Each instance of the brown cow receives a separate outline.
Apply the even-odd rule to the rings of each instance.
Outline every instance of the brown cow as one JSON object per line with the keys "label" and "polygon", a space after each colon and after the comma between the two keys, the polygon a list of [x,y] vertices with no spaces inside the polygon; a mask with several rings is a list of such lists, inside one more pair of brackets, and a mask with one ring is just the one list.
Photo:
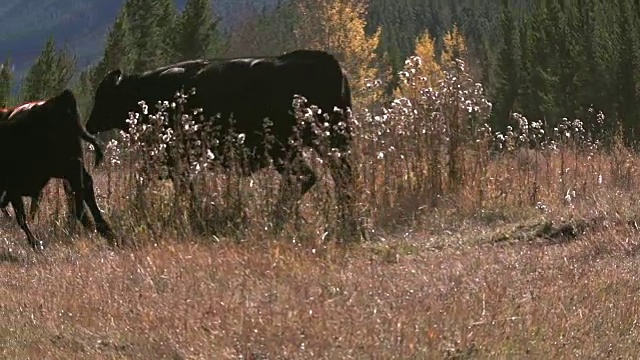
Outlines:
{"label": "brown cow", "polygon": [[106,238],[113,239],[113,233],[97,205],[92,178],[84,166],[81,139],[93,144],[96,152],[95,165],[99,165],[104,157],[102,148],[95,138],[88,133],[80,121],[75,95],[69,90],[64,90],[59,94],[46,100],[23,105],[13,109],[0,124],[0,207],[5,207],[11,202],[18,223],[25,233],[30,244],[35,249],[44,249],[43,243],[34,236],[27,223],[22,196],[38,197],[51,178],[58,178],[67,181],[73,194],[75,216],[87,227],[84,203],[87,205],[95,221],[97,231]]}
{"label": "brown cow", "polygon": [[[7,120],[14,115],[22,111],[25,111],[35,106],[43,105],[44,100],[39,100],[37,101],[30,102],[10,107],[0,108],[0,121]],[[42,192],[40,192],[35,196],[31,197],[30,210],[30,215],[29,213],[30,220],[34,220],[39,207],[39,203],[42,197]],[[67,181],[63,181],[64,189],[68,199],[72,199],[72,191]],[[8,210],[4,207],[0,210],[8,217],[10,217]]]}

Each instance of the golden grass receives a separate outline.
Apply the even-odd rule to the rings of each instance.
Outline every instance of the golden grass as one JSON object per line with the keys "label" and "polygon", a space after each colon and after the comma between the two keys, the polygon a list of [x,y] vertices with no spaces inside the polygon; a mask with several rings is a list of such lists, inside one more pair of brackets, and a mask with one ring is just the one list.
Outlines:
{"label": "golden grass", "polygon": [[[177,238],[168,233],[134,243],[138,246],[110,249],[102,238],[81,232],[79,237],[54,236],[45,231],[55,218],[43,219],[56,208],[55,186],[51,186],[35,228],[53,243],[41,256],[28,249],[22,233],[11,219],[4,227],[0,287],[0,355],[4,358],[178,358],[191,359],[274,358],[301,359],[489,357],[633,357],[640,349],[637,332],[639,244],[635,222],[637,204],[635,168],[638,158],[627,153],[624,161],[631,167],[620,170],[612,156],[600,151],[594,155],[570,155],[564,185],[557,181],[558,156],[552,156],[536,169],[540,186],[539,201],[546,205],[546,213],[523,199],[531,177],[527,166],[520,167],[522,154],[493,160],[487,168],[486,204],[478,209],[477,187],[472,181],[445,205],[415,215],[411,226],[376,229],[384,241],[352,246],[323,242],[321,230],[307,230],[307,240],[293,242],[290,233],[272,239],[253,228],[240,239],[221,238],[216,242],[209,237]],[[102,204],[119,233],[131,237],[137,232],[124,221],[129,204],[122,193],[108,201],[105,197],[106,170],[94,170]],[[587,225],[573,228],[575,233],[557,231],[565,220],[585,220]],[[580,184],[585,185],[568,204],[561,193]],[[312,203],[316,192],[305,206],[313,220],[320,205]],[[394,212],[415,208],[413,204],[398,203]],[[603,175],[602,184],[591,171],[597,167]],[[306,224],[307,228],[323,222],[317,219]],[[120,186],[112,177],[111,186]]]}
{"label": "golden grass", "polygon": [[[462,87],[444,84],[443,92],[426,92],[434,101],[419,108],[395,107],[386,120],[360,115],[354,152],[358,185],[357,202],[371,232],[371,243],[338,243],[337,204],[325,165],[313,156],[308,158],[321,177],[281,234],[270,232],[270,213],[278,193],[279,177],[270,169],[244,179],[215,170],[197,177],[193,198],[176,197],[171,184],[153,181],[140,185],[135,178],[140,163],[153,164],[142,151],[109,156],[114,163],[92,170],[99,201],[122,244],[111,248],[104,239],[82,230],[70,234],[59,184],[49,186],[33,230],[51,245],[42,255],[28,249],[23,233],[12,220],[5,220],[0,236],[0,358],[306,359],[545,358],[634,358],[640,351],[637,322],[639,315],[637,270],[639,266],[639,156],[623,146],[591,147],[578,130],[567,138],[562,131],[554,146],[515,146],[498,154],[491,151],[488,135],[466,127],[472,119],[446,115],[461,114],[455,92]],[[455,143],[440,130],[457,128]],[[472,100],[469,106],[487,110],[483,100]],[[460,76],[447,76],[450,82],[460,81]]]}

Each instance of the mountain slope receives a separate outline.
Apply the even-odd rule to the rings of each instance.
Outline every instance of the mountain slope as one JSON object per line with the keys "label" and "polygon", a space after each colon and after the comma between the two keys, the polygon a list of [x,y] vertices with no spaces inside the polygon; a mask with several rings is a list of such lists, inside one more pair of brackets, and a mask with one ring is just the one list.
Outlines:
{"label": "mountain slope", "polygon": [[10,57],[15,65],[17,73],[22,73],[37,56],[49,36],[54,36],[57,43],[61,45],[66,42],[78,56],[80,66],[85,65],[100,55],[106,32],[113,21],[124,1],[120,0],[97,1],[77,0],[4,0],[0,8],[0,16],[3,20],[0,24],[0,59]]}
{"label": "mountain slope", "polygon": [[[101,56],[107,32],[125,1],[121,0],[1,0],[0,5],[0,41],[0,61],[10,57],[14,63],[17,77],[21,77],[38,55],[48,37],[53,36],[59,46],[66,42],[78,57],[78,65],[82,67],[96,60]],[[278,0],[212,0],[215,15],[222,16],[222,26],[227,27],[241,19],[243,10],[249,7],[260,8],[265,5],[272,5]],[[173,0],[178,8],[182,9],[186,0]]]}

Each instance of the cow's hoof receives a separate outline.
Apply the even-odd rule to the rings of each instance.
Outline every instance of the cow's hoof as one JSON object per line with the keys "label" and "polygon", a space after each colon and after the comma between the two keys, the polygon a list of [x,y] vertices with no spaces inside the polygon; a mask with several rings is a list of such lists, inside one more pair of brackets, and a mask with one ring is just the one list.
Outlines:
{"label": "cow's hoof", "polygon": [[34,239],[35,240],[30,241],[30,244],[33,250],[36,251],[43,251],[45,250],[45,246],[43,241]]}
{"label": "cow's hoof", "polygon": [[110,226],[105,223],[100,223],[96,224],[96,231],[103,237],[107,240],[114,243],[116,242],[116,236],[114,232],[110,227]]}

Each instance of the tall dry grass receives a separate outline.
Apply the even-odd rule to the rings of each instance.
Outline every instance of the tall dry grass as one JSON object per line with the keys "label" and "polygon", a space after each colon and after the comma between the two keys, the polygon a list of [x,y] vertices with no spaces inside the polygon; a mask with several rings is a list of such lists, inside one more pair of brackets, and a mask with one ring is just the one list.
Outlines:
{"label": "tall dry grass", "polygon": [[[351,150],[357,176],[356,211],[352,216],[363,219],[373,240],[421,228],[427,231],[443,227],[443,218],[449,227],[470,219],[486,224],[525,217],[569,215],[578,203],[591,208],[594,216],[602,215],[598,207],[602,196],[612,197],[610,204],[635,199],[637,156],[618,141],[606,148],[596,141],[592,129],[585,129],[580,119],[563,119],[552,127],[540,121],[531,121],[519,114],[513,114],[512,125],[503,133],[492,130],[489,124],[491,106],[481,85],[473,80],[462,61],[446,71],[443,79],[433,88],[418,88],[414,70],[422,64],[417,56],[407,60],[401,79],[409,85],[409,97],[394,99],[376,109],[355,109],[352,115],[354,139]],[[234,161],[247,154],[239,147],[245,134],[230,134],[226,145],[230,156],[224,159],[207,150],[211,136],[201,136],[213,129],[199,120],[199,115],[181,112],[180,107],[187,103],[189,94],[181,94],[172,103],[141,105],[141,112],[130,114],[131,134],[121,134],[107,145],[107,164],[93,171],[100,204],[124,242],[139,245],[169,239],[190,241],[196,238],[218,241],[224,238],[239,240],[273,238],[274,215],[281,192],[287,193],[291,190],[280,188],[281,179],[272,166],[248,176]],[[308,149],[304,156],[319,176],[319,181],[297,207],[289,203],[293,216],[284,229],[284,237],[296,241],[320,242],[341,237],[339,211],[341,204],[336,201],[334,186],[325,159]],[[53,228],[50,239],[68,235],[67,213],[59,186],[49,187],[39,219],[39,228]],[[322,115],[313,118],[318,109],[295,100],[297,116],[301,127],[315,121],[320,127],[315,130],[322,135]],[[170,156],[170,146],[188,180],[175,184],[167,178],[166,159]],[[598,123],[606,122],[603,114],[592,112]],[[162,125],[176,120],[173,133]],[[222,160],[236,164],[230,168],[222,167]],[[371,82],[370,89],[385,84]],[[170,115],[177,109],[177,118]]]}
{"label": "tall dry grass", "polygon": [[[280,176],[271,168],[244,178],[238,168],[225,169],[199,143],[179,150],[193,185],[157,179],[166,172],[161,166],[168,140],[196,142],[197,127],[186,116],[178,134],[163,133],[158,126],[138,126],[140,117],[151,116],[153,125],[167,118],[161,111],[132,115],[133,133],[108,144],[109,163],[92,171],[101,206],[126,247],[107,248],[99,237],[70,236],[62,186],[48,186],[34,229],[53,244],[43,257],[26,250],[16,251],[13,244],[23,235],[15,225],[7,225],[0,239],[7,245],[0,252],[0,356],[7,358],[52,358],[297,359],[554,357],[633,358],[638,353],[637,328],[638,206],[638,155],[614,138],[606,148],[579,119],[562,119],[552,126],[514,113],[512,126],[500,134],[488,126],[491,107],[481,86],[469,77],[462,61],[433,89],[413,88],[413,94],[375,109],[355,109],[352,155],[357,166],[357,216],[364,217],[373,239],[384,241],[348,247],[328,241],[340,238],[339,207],[325,163],[311,151],[305,155],[321,177],[279,236],[270,231],[280,190]],[[413,68],[421,65],[417,57],[409,60],[402,80],[415,85]],[[301,122],[308,120],[309,108],[298,108]],[[597,124],[608,121],[602,113],[592,112]]]}

